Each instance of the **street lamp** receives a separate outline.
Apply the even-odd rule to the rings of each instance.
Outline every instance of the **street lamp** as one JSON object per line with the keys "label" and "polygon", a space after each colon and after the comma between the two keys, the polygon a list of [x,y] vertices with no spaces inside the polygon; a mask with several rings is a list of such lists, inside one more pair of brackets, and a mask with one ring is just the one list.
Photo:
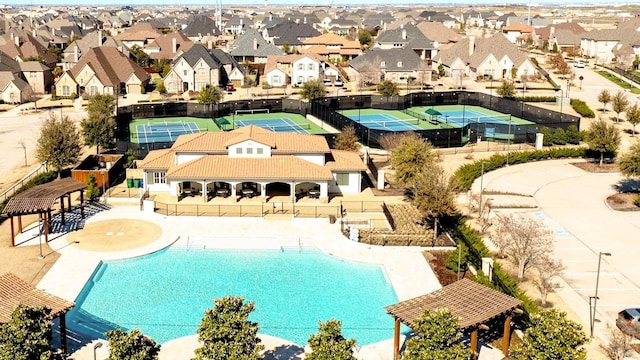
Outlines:
{"label": "street lamp", "polygon": [[566,93],[567,98],[571,97],[570,96],[570,81],[571,80],[567,79],[567,83],[565,84],[567,84]]}
{"label": "street lamp", "polygon": [[101,170],[102,180],[102,194],[104,201],[105,205],[106,204],[106,200],[105,185],[105,171],[103,170]]}
{"label": "street lamp", "polygon": [[481,166],[480,188],[479,208],[478,213],[478,214],[480,218],[482,214],[482,210],[483,190],[483,184],[484,166],[486,162],[487,161],[482,161]]}
{"label": "street lamp", "polygon": [[590,318],[590,337],[593,338],[594,336],[594,326],[596,313],[596,309],[598,297],[598,292],[599,280],[601,264],[602,256],[611,256],[611,253],[605,252],[599,252],[597,274],[595,290],[595,294],[593,297],[593,308],[589,310],[591,315]]}
{"label": "street lamp", "polygon": [[94,360],[96,360],[96,353],[97,349],[102,347],[103,345],[103,343],[102,342],[98,342],[93,346],[93,350]]}
{"label": "street lamp", "polygon": [[560,118],[562,121],[562,116],[563,112],[562,108],[564,100],[564,90],[563,92],[562,88],[554,88],[555,93],[556,92],[559,91],[561,92],[560,105]]}

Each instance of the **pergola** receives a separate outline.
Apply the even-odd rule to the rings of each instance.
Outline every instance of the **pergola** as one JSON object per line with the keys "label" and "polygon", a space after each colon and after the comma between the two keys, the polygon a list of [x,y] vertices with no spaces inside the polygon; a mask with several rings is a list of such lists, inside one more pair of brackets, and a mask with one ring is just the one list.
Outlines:
{"label": "pergola", "polygon": [[394,360],[398,360],[399,352],[400,322],[411,328],[415,326],[417,320],[423,316],[425,309],[434,310],[442,308],[448,309],[454,317],[459,318],[461,330],[471,330],[471,349],[476,357],[478,350],[478,328],[488,329],[484,323],[499,316],[505,316],[502,353],[507,355],[509,350],[511,317],[513,312],[522,312],[518,307],[522,301],[487,287],[468,279],[462,279],[433,292],[385,307],[387,313],[395,318],[394,337]]}
{"label": "pergola", "polygon": [[65,220],[65,197],[68,201],[68,209],[71,209],[71,193],[80,191],[81,215],[84,219],[84,194],[83,190],[87,188],[86,184],[77,181],[71,178],[65,178],[33,187],[11,198],[1,214],[10,218],[11,224],[11,236],[12,246],[15,246],[15,231],[13,218],[18,215],[18,232],[22,232],[22,215],[38,214],[41,221],[44,216],[44,229],[45,241],[48,242],[48,237],[52,215],[52,209],[57,200],[60,199],[61,222],[64,226]]}
{"label": "pergola", "polygon": [[27,283],[11,272],[0,276],[0,323],[6,323],[10,321],[13,312],[19,304],[31,307],[46,307],[50,309],[49,319],[59,318],[61,347],[62,352],[66,354],[67,348],[66,323],[65,316],[68,311],[74,307],[74,303],[50,294],[42,290],[37,289],[33,286]]}

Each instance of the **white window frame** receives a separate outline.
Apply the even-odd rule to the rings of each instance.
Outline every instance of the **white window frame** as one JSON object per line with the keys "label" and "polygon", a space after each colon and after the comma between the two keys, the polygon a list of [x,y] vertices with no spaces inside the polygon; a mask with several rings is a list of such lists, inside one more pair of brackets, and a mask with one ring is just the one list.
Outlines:
{"label": "white window frame", "polygon": [[349,186],[349,182],[350,174],[348,173],[336,173],[336,178],[335,176],[336,182],[339,186]]}
{"label": "white window frame", "polygon": [[166,184],[166,172],[153,172],[153,176],[154,184]]}

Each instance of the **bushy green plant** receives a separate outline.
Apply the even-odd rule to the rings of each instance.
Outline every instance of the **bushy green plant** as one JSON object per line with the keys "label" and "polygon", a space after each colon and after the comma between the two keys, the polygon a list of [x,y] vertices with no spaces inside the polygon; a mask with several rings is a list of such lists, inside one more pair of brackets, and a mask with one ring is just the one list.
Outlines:
{"label": "bushy green plant", "polygon": [[553,133],[551,129],[545,126],[540,129],[540,133],[544,134],[543,135],[543,146],[549,146],[553,145]]}
{"label": "bushy green plant", "polygon": [[582,139],[582,135],[578,130],[577,126],[575,125],[569,125],[565,133],[566,133],[566,139],[567,143],[572,144],[579,144]]}
{"label": "bushy green plant", "polygon": [[579,99],[572,99],[571,98],[570,103],[573,109],[582,116],[585,117],[589,118],[593,118],[595,117],[595,113],[589,107],[585,102]]}
{"label": "bushy green plant", "polygon": [[640,195],[637,195],[634,200],[634,205],[638,207],[640,207]]}
{"label": "bushy green plant", "polygon": [[556,128],[554,132],[552,138],[553,143],[559,145],[565,145],[567,142],[567,135],[563,128]]}
{"label": "bushy green plant", "polygon": [[[21,187],[16,190],[12,196],[5,199],[0,205],[0,213],[2,212],[9,201],[12,197],[25,191],[37,185],[39,185],[53,181],[57,178],[57,171],[49,171],[36,176],[32,179],[28,181]],[[0,217],[0,224],[7,218],[4,217]]]}

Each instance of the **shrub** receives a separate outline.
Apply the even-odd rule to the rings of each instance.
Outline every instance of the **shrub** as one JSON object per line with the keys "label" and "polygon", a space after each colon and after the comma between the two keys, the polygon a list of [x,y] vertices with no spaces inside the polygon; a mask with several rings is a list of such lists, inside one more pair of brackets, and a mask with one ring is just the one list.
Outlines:
{"label": "shrub", "polygon": [[[57,178],[57,173],[54,169],[53,171],[46,172],[38,175],[24,184],[23,186],[16,190],[14,194],[10,197],[6,198],[0,205],[0,213],[2,212],[9,201],[12,197],[25,191],[35,186],[50,182]],[[0,223],[6,218],[2,217],[4,218],[0,218]]]}
{"label": "shrub", "polygon": [[540,133],[544,134],[543,135],[543,145],[545,146],[549,146],[553,145],[553,134],[551,129],[545,126],[540,129]]}
{"label": "shrub", "polygon": [[640,195],[637,195],[634,200],[634,205],[638,207],[640,207]]}
{"label": "shrub", "polygon": [[77,94],[74,92],[72,92],[70,96],[71,99],[75,99],[77,98]]}
{"label": "shrub", "polygon": [[559,145],[565,145],[567,142],[567,136],[565,131],[561,128],[557,128],[554,132],[552,138],[553,143]]}
{"label": "shrub", "polygon": [[579,143],[582,139],[581,134],[578,130],[577,126],[575,125],[569,125],[565,133],[566,135],[566,142],[570,144],[579,144]]}
{"label": "shrub", "polygon": [[595,116],[594,112],[591,110],[585,102],[579,99],[572,99],[571,98],[570,103],[573,109],[582,116],[585,117],[590,118],[594,118]]}

